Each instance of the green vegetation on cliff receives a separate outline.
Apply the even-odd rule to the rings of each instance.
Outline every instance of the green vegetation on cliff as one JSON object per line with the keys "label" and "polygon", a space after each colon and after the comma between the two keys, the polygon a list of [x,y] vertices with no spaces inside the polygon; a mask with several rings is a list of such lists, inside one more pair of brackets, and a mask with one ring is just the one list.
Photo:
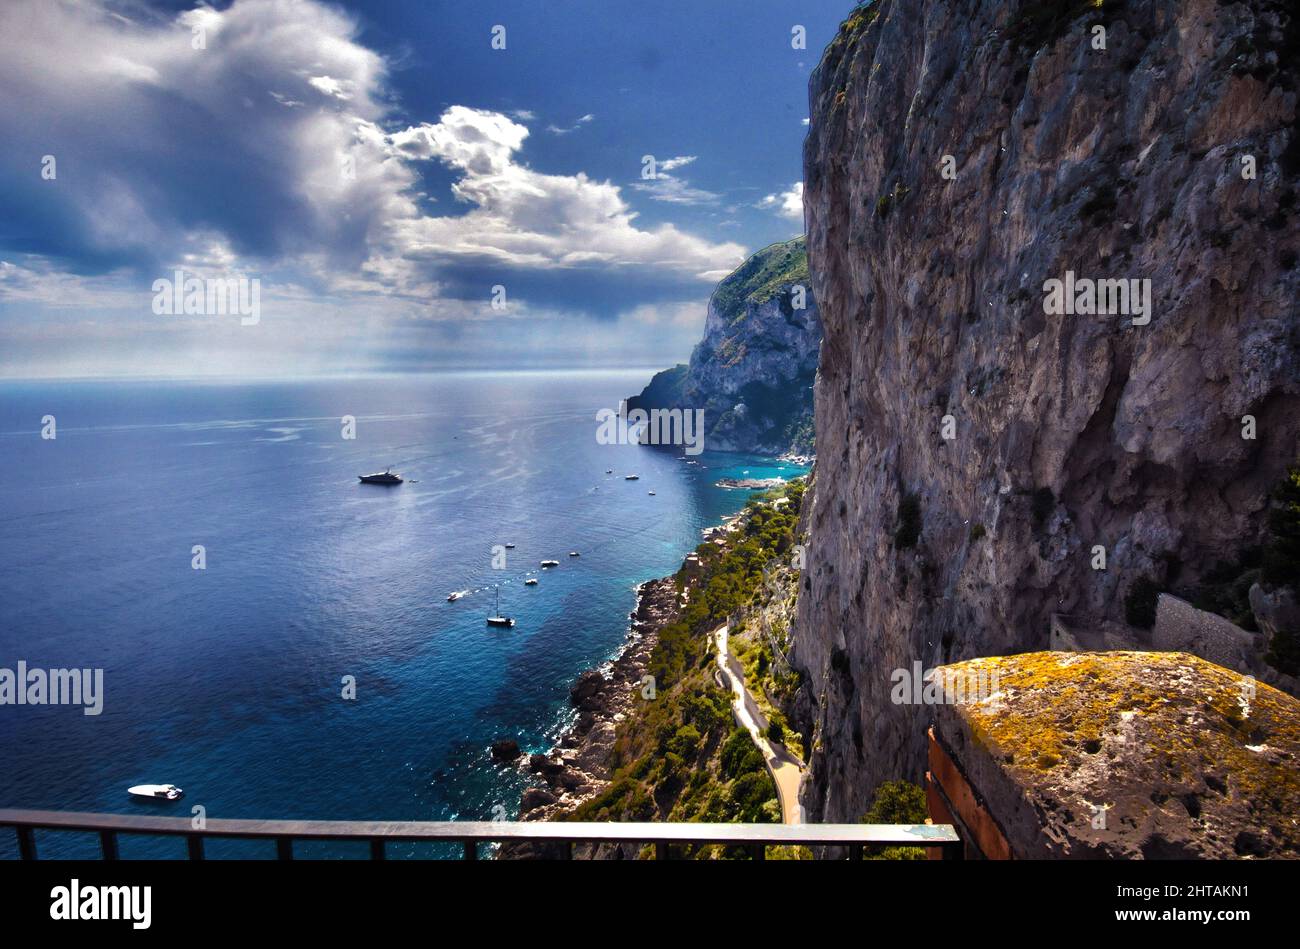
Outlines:
{"label": "green vegetation on cliff", "polygon": [[788,721],[786,710],[793,707],[802,678],[789,662],[800,574],[791,564],[791,557],[778,557],[766,567],[760,584],[749,602],[732,621],[730,632],[730,649],[741,665],[747,689],[769,724],[767,738],[783,744],[806,759],[810,750],[797,746],[801,737]]}
{"label": "green vegetation on cliff", "polygon": [[[924,789],[915,783],[903,780],[882,782],[877,788],[871,806],[860,822],[868,824],[923,824],[928,818],[928,809]],[[900,846],[867,848],[867,859],[890,860],[894,859],[913,860],[926,859],[925,848]]]}
{"label": "green vegetation on cliff", "polygon": [[638,409],[647,411],[654,408],[682,406],[686,400],[684,389],[690,368],[684,363],[676,366],[656,373],[642,392],[627,399],[627,408],[629,412]]}
{"label": "green vegetation on cliff", "polygon": [[746,306],[761,304],[773,298],[787,285],[799,283],[810,289],[810,282],[805,238],[801,236],[790,241],[774,244],[755,253],[717,286],[712,297],[713,306],[730,324],[744,315]]}
{"label": "green vegetation on cliff", "polygon": [[[611,781],[605,791],[578,807],[567,820],[648,820],[714,822],[780,822],[775,786],[747,732],[733,724],[729,692],[718,686],[714,676],[715,652],[710,633],[755,599],[774,561],[789,560],[805,484],[800,480],[752,498],[732,530],[718,533],[695,549],[701,564],[694,571],[684,566],[675,578],[687,601],[679,620],[663,628],[650,658],[650,674],[655,677],[656,697],[640,705],[641,712],[619,724],[610,758]],[[748,856],[743,849],[707,846],[679,855],[705,858]]]}

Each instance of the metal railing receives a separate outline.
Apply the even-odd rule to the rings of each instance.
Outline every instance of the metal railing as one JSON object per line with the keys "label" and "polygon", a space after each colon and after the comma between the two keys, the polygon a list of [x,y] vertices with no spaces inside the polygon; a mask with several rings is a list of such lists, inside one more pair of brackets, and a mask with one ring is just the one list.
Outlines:
{"label": "metal railing", "polygon": [[766,846],[846,847],[849,859],[861,859],[864,846],[913,846],[939,849],[945,858],[961,858],[963,844],[952,825],[665,823],[599,822],[474,822],[327,821],[210,819],[198,830],[189,818],[28,810],[0,809],[0,827],[14,828],[21,860],[37,860],[35,830],[98,833],[103,860],[117,860],[119,835],[184,837],[189,859],[204,860],[204,839],[212,838],[274,840],[278,860],[294,859],[294,841],[367,842],[371,859],[385,860],[387,843],[460,843],[466,860],[477,860],[480,843],[549,845],[557,848],[561,859],[571,858],[574,843],[599,843],[654,845],[656,859],[668,859],[670,846],[711,844],[746,847],[754,859],[763,859]]}

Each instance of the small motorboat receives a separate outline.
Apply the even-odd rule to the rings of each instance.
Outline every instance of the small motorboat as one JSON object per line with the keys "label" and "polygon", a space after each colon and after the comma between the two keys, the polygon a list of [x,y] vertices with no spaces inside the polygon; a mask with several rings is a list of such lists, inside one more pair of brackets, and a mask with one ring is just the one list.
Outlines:
{"label": "small motorboat", "polygon": [[537,578],[529,578],[524,581],[525,585],[536,586],[539,582]]}
{"label": "small motorboat", "polygon": [[655,490],[650,490],[649,492],[648,490],[648,495],[653,496],[657,495],[656,494]]}
{"label": "small motorboat", "polygon": [[179,799],[184,793],[182,789],[172,784],[143,784],[128,788],[128,793],[136,797],[154,800],[164,800],[173,801]]}
{"label": "small motorboat", "polygon": [[396,485],[403,483],[403,478],[398,474],[392,473],[391,468],[381,472],[358,476],[361,483],[370,484]]}
{"label": "small motorboat", "polygon": [[614,469],[610,468],[612,469],[606,469],[605,473],[608,474],[612,474],[614,473]]}
{"label": "small motorboat", "polygon": [[450,593],[447,597],[447,602],[454,602],[466,596],[471,591],[467,590],[461,590]]}
{"label": "small motorboat", "polygon": [[542,568],[547,568],[556,567],[560,564],[558,560],[543,560],[539,563]]}
{"label": "small motorboat", "polygon": [[516,543],[507,543],[504,545],[505,549],[516,549]]}
{"label": "small motorboat", "polygon": [[625,480],[632,481],[639,480],[639,475],[635,474],[630,474],[625,476]]}
{"label": "small motorboat", "polygon": [[568,556],[572,558],[576,558],[580,556],[580,553],[577,551],[570,551]]}

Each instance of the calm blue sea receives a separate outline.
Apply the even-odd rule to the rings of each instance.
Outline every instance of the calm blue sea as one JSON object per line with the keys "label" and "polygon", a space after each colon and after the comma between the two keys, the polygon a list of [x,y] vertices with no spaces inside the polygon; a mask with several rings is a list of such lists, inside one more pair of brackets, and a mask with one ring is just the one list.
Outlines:
{"label": "calm blue sea", "polygon": [[[804,470],[765,458],[705,452],[697,465],[649,448],[597,444],[595,413],[644,386],[646,372],[472,374],[281,383],[3,383],[0,397],[0,667],[102,667],[105,678],[104,714],[91,718],[74,707],[0,706],[0,806],[188,816],[200,804],[210,818],[484,819],[516,813],[521,779],[513,768],[493,766],[487,748],[495,738],[516,737],[527,752],[548,748],[567,717],[567,689],[579,671],[612,656],[623,643],[636,583],[675,570],[703,528],[741,507],[747,494],[713,487],[719,477],[794,475]],[[187,796],[173,805],[133,801],[125,788],[141,782],[180,784]],[[42,856],[92,856],[94,840],[39,834]],[[128,838],[123,856],[182,854],[180,842]],[[411,481],[395,488],[359,485],[356,475],[390,466]],[[270,855],[270,845],[209,842],[212,855]],[[515,629],[486,627],[494,583]],[[545,557],[562,561],[534,588],[521,584]],[[513,542],[505,570],[492,569],[491,547]],[[39,437],[45,415],[56,417],[57,439]],[[304,855],[342,855],[342,848],[299,846]],[[193,546],[206,548],[206,570],[191,569]],[[341,698],[343,676],[356,677],[356,700]],[[345,414],[357,418],[355,441],[340,435]],[[12,836],[0,833],[0,856],[14,856]],[[444,601],[448,591],[481,590],[454,604]]]}

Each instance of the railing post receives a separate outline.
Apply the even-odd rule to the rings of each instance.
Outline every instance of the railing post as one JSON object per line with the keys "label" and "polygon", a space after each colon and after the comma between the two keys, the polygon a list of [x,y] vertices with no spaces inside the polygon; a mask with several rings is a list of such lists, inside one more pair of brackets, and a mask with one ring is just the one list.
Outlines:
{"label": "railing post", "polygon": [[663,841],[656,841],[654,845],[655,847],[655,860],[669,860],[669,851],[668,844]]}
{"label": "railing post", "polygon": [[277,859],[285,861],[290,861],[294,859],[292,838],[286,837],[276,837]]}
{"label": "railing post", "polygon": [[201,861],[205,859],[203,838],[199,835],[190,833],[187,837],[187,847],[188,857],[190,860]]}
{"label": "railing post", "polygon": [[761,844],[750,845],[750,850],[751,858],[756,861],[762,861],[766,859],[765,850],[765,846]]}
{"label": "railing post", "polygon": [[30,826],[15,826],[20,856],[21,860],[36,860],[37,856],[33,830]]}
{"label": "railing post", "polygon": [[377,837],[370,840],[370,856],[371,860],[384,861],[386,857],[385,843],[383,839]]}
{"label": "railing post", "polygon": [[863,849],[861,845],[856,843],[850,843],[848,850],[848,859],[851,861],[861,861],[863,858]]}
{"label": "railing post", "polygon": [[118,849],[116,837],[114,832],[110,830],[103,830],[99,834],[101,849],[102,859],[106,861],[114,861],[118,859]]}
{"label": "railing post", "polygon": [[471,840],[465,840],[463,846],[464,859],[468,861],[474,861],[478,860],[478,846],[477,841]]}

